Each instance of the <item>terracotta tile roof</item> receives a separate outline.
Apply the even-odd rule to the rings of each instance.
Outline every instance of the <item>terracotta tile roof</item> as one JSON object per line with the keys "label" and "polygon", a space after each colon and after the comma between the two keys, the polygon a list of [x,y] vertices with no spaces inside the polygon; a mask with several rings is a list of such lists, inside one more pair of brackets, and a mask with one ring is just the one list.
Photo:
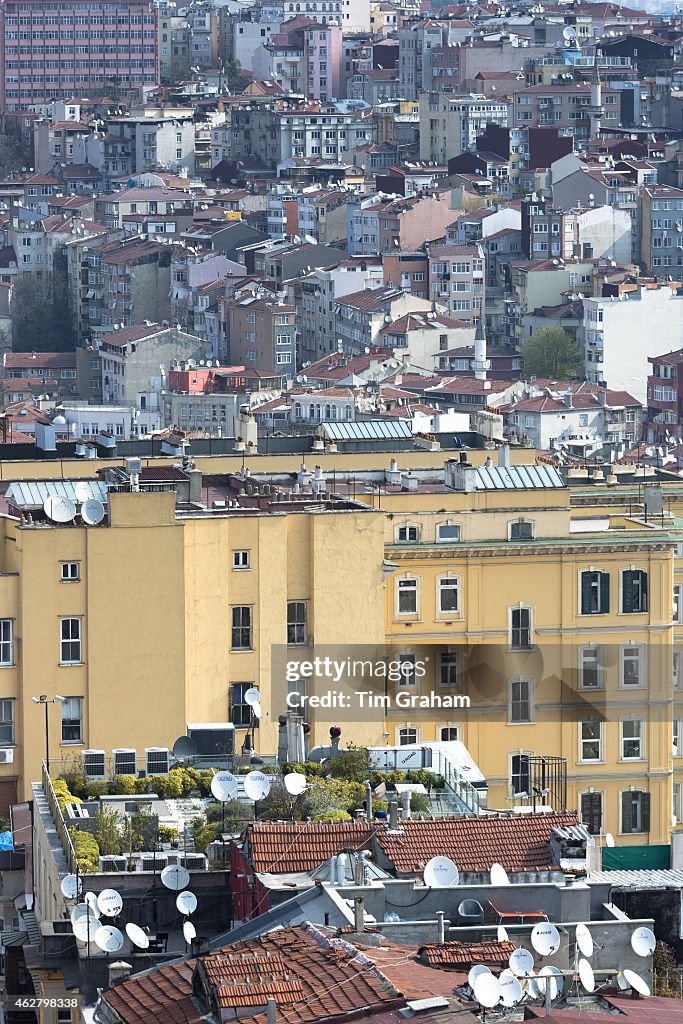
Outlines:
{"label": "terracotta tile roof", "polygon": [[76,367],[76,352],[26,352],[20,353],[8,352],[3,354],[3,364],[5,368],[12,369],[25,368],[29,369],[40,368],[67,368],[72,369]]}
{"label": "terracotta tile roof", "polygon": [[398,298],[404,293],[396,287],[390,285],[377,288],[369,288],[342,296],[337,303],[343,307],[347,306],[365,312],[372,312],[384,309],[394,299]]}
{"label": "terracotta tile roof", "polygon": [[463,968],[478,963],[490,965],[507,965],[509,957],[515,948],[514,943],[510,942],[485,941],[476,943],[451,941],[446,943],[424,945],[417,951],[422,961],[430,966],[441,968],[453,966]]}
{"label": "terracotta tile roof", "polygon": [[191,999],[194,960],[165,966],[106,991],[106,1000],[118,1016],[127,1024],[155,1024],[162,1019],[168,1024],[199,1024],[202,1015]]}
{"label": "terracotta tile roof", "polygon": [[102,338],[103,343],[123,346],[129,342],[136,341],[158,334],[169,329],[157,324],[145,325],[137,324],[106,333]]}
{"label": "terracotta tile roof", "polygon": [[369,849],[373,825],[364,822],[255,822],[248,827],[245,846],[254,869],[260,872],[302,872],[313,871],[331,857],[349,849]]}

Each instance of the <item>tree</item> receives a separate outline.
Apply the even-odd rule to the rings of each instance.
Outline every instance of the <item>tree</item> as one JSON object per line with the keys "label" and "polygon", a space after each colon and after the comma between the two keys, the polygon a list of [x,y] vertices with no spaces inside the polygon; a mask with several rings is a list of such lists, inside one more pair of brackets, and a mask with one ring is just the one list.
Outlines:
{"label": "tree", "polygon": [[369,779],[370,771],[370,756],[367,748],[350,744],[347,750],[341,752],[336,756],[329,759],[328,763],[331,777],[343,779],[353,782],[362,783]]}
{"label": "tree", "polygon": [[102,805],[97,816],[97,824],[96,837],[99,847],[100,855],[105,856],[122,854],[121,829],[121,820],[117,811]]}
{"label": "tree", "polygon": [[234,91],[245,84],[241,74],[242,70],[241,62],[237,59],[227,59],[223,65],[223,72],[225,84],[230,92]]}
{"label": "tree", "polygon": [[11,309],[15,328],[14,351],[68,351],[74,348],[73,322],[69,305],[66,272],[57,270],[39,275],[26,273],[19,276],[13,288]]}
{"label": "tree", "polygon": [[575,341],[561,328],[541,328],[527,342],[524,354],[524,371],[526,375],[556,379],[566,379],[576,377],[579,367],[579,351]]}

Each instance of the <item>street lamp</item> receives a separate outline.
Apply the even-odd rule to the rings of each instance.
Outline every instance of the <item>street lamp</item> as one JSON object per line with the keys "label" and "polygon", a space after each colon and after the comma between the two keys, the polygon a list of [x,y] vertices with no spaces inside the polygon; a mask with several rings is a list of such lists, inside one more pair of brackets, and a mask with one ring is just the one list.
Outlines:
{"label": "street lamp", "polygon": [[50,774],[49,738],[48,704],[64,703],[67,698],[57,694],[52,698],[48,698],[46,694],[41,694],[38,698],[32,697],[33,703],[37,705],[44,705],[45,711],[45,738],[46,760],[46,765],[48,778]]}

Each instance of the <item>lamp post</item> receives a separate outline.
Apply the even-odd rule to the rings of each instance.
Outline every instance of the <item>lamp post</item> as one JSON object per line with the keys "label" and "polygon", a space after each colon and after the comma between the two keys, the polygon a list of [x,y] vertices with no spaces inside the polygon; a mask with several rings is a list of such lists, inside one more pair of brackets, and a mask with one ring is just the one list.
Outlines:
{"label": "lamp post", "polygon": [[46,694],[41,694],[38,698],[32,697],[33,703],[37,705],[44,705],[45,713],[45,737],[46,765],[48,778],[50,774],[49,736],[48,704],[64,703],[66,698],[57,694],[52,698],[48,698]]}

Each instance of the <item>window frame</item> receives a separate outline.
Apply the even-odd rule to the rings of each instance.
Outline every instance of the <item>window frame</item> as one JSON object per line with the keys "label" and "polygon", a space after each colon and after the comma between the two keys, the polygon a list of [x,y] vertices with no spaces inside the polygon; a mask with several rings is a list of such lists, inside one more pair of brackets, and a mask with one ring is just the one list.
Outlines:
{"label": "window frame", "polygon": [[[634,566],[620,570],[620,614],[646,614],[649,608],[648,577],[647,570]],[[637,588],[639,595],[639,607],[625,607],[629,603],[635,603],[633,599],[636,588],[635,576],[640,577]],[[626,598],[626,582],[628,578],[631,588],[631,594],[627,603]]]}
{"label": "window frame", "polygon": [[[530,800],[531,794],[531,779],[528,758],[534,755],[530,750],[521,750],[510,751],[508,757],[508,762],[509,794],[512,799],[519,796],[524,792]],[[515,777],[519,777],[521,783],[526,777],[527,789],[515,789]],[[519,770],[514,772],[514,764],[516,759],[519,759]],[[523,770],[523,766],[522,759],[526,759],[526,771]]]}
{"label": "window frame", "polygon": [[[605,795],[603,791],[599,790],[586,790],[578,792],[578,801],[580,821],[587,830],[590,835],[597,836],[602,835],[604,830],[605,802]],[[583,810],[583,803],[584,797],[592,799],[597,797],[600,803],[599,820],[599,828],[591,832],[591,823],[586,821]],[[591,811],[591,815],[595,812]]]}
{"label": "window frame", "polygon": [[[610,573],[604,570],[593,567],[589,567],[579,571],[579,609],[578,614],[582,616],[601,615],[609,614],[610,606]],[[598,576],[597,587],[598,607],[586,609],[584,605],[584,584],[583,580],[585,575]]]}
{"label": "window frame", "polygon": [[[508,725],[527,725],[534,724],[533,707],[533,691],[534,687],[532,679],[526,676],[514,676],[508,680]],[[528,717],[516,719],[513,716],[513,709],[516,704],[521,706],[528,705]],[[521,686],[523,683],[527,688],[527,697],[515,697],[514,692],[516,686]]]}
{"label": "window frame", "polygon": [[[70,696],[65,698],[61,706],[60,729],[60,745],[82,745],[84,741],[83,738],[83,697],[79,696]],[[78,721],[78,738],[65,738],[65,712],[70,702],[77,701],[79,714]],[[70,718],[68,722],[73,722],[77,719]]]}
{"label": "window frame", "polygon": [[[60,561],[60,582],[65,583],[80,582],[80,562],[76,561]],[[64,571],[70,569],[68,568],[75,569],[75,575],[69,574]]]}
{"label": "window frame", "polygon": [[417,687],[417,676],[416,672],[417,654],[410,651],[404,651],[397,653],[396,659],[400,665],[407,664],[412,664],[413,668],[412,673],[404,673],[401,668],[399,675],[400,677],[396,684],[397,688],[401,689]]}
{"label": "window frame", "polygon": [[[577,764],[582,765],[604,763],[604,722],[596,717],[591,718],[581,719],[578,722],[578,757]],[[585,757],[585,744],[595,744],[597,741],[597,757]],[[584,736],[584,726],[597,724],[598,728],[598,736]]]}
{"label": "window frame", "polygon": [[[435,542],[440,544],[459,543],[462,537],[462,529],[461,525],[450,520],[436,524]],[[440,534],[441,529],[445,527],[456,531],[457,536],[453,538],[442,538]]]}
{"label": "window frame", "polygon": [[[508,542],[523,543],[535,540],[535,521],[524,517],[520,517],[507,523]],[[530,537],[513,537],[514,527],[527,526],[530,528]]]}
{"label": "window frame", "polygon": [[[461,687],[462,651],[458,650],[438,651],[436,670],[436,685],[439,690],[447,690],[460,692]],[[443,677],[445,668],[447,675],[454,675],[454,681],[448,681],[444,682]],[[446,663],[446,659],[453,659]]]}
{"label": "window frame", "polygon": [[[241,697],[243,698],[248,689],[254,686],[253,682],[230,681],[229,686],[229,707],[228,709],[229,721],[234,725],[235,729],[249,729],[252,724],[252,716],[251,707],[243,700],[236,703],[234,699],[236,688],[241,688]],[[239,722],[233,716],[233,712],[235,708],[240,708]],[[258,719],[254,719],[254,724],[258,724]]]}
{"label": "window frame", "polygon": [[[415,523],[406,521],[397,525],[395,531],[395,544],[410,544],[419,543],[421,531],[420,525]],[[402,539],[400,535],[402,531],[405,531],[407,535],[410,531],[414,531],[415,537],[411,539],[408,535]]]}
{"label": "window frame", "polygon": [[3,706],[7,706],[11,711],[10,717],[7,721],[4,717],[0,719],[0,731],[9,725],[9,739],[7,740],[0,738],[0,748],[13,747],[16,742],[15,731],[16,709],[16,700],[13,698],[3,698],[0,699],[0,709],[4,710]]}
{"label": "window frame", "polygon": [[[579,645],[578,650],[578,689],[591,692],[604,690],[605,686],[605,648],[603,644],[592,643],[588,644]],[[595,666],[597,681],[594,685],[589,685],[585,682],[586,668],[586,654],[590,651],[596,651]]]}
{"label": "window frame", "polygon": [[[287,636],[287,646],[308,646],[308,602],[299,600],[287,601],[287,620],[286,624]],[[290,623],[290,609],[294,609],[296,605],[303,607],[303,618]],[[290,628],[296,631],[303,628],[302,639],[290,639]],[[291,635],[298,635],[294,633]]]}
{"label": "window frame", "polygon": [[[250,561],[250,553],[248,549],[234,549],[232,553],[233,555],[233,563],[232,567],[234,571],[243,571],[251,568]],[[244,556],[245,559],[243,564],[239,564],[240,556]]]}
{"label": "window frame", "polygon": [[[410,619],[414,620],[419,618],[420,600],[420,588],[419,577],[410,574],[406,574],[396,578],[395,591],[395,618],[401,620]],[[400,605],[400,596],[402,592],[407,593],[411,592],[414,593],[414,609],[406,611],[402,611]]]}
{"label": "window frame", "polygon": [[[462,585],[462,577],[458,574],[447,572],[436,577],[436,607],[437,617],[441,619],[454,619],[462,617],[462,599],[461,595]],[[455,609],[445,609],[442,605],[442,599],[444,591],[455,595]]]}
{"label": "window frame", "polygon": [[[11,618],[4,618],[0,620],[0,667],[12,667],[15,665],[14,656],[14,620]],[[10,656],[6,659],[4,656],[4,652],[7,647]],[[7,630],[8,636],[4,636]]]}
{"label": "window frame", "polygon": [[[461,740],[461,736],[462,726],[459,724],[443,724],[438,726],[439,739],[438,742],[457,742]],[[442,735],[444,731],[450,732],[454,731],[456,734],[454,738],[449,737],[447,739]]]}
{"label": "window frame", "polygon": [[[59,632],[60,648],[59,652],[60,656],[59,665],[65,667],[79,665],[83,665],[83,637],[82,618],[78,616],[65,616],[59,618]],[[66,623],[78,623],[78,637],[64,637],[64,627]],[[78,658],[64,658],[65,645],[71,645],[78,644]]]}
{"label": "window frame", "polygon": [[[628,789],[620,791],[619,812],[619,824],[620,834],[627,835],[644,835],[649,834],[651,821],[651,795],[648,790],[636,789]],[[626,823],[624,813],[625,798],[628,797],[630,805],[629,816],[633,821],[633,813],[634,795],[639,796],[638,805],[639,823],[641,827],[636,829],[632,828],[626,829]]]}
{"label": "window frame", "polygon": [[[620,689],[630,690],[645,689],[645,645],[638,643],[620,645],[619,678],[619,683]],[[638,651],[638,682],[634,684],[625,682],[626,675],[625,672],[626,659],[625,655],[627,650]]]}
{"label": "window frame", "polygon": [[[231,605],[230,626],[231,631],[230,642],[230,650],[236,652],[253,650],[253,606],[249,605]],[[235,645],[236,636],[247,631],[248,643]],[[246,612],[248,620],[247,626],[241,622],[236,624],[236,613],[242,613]]]}
{"label": "window frame", "polygon": [[[619,727],[619,762],[641,762],[645,760],[645,740],[646,732],[644,726],[645,724],[643,718],[633,717],[629,716],[620,720]],[[627,756],[625,752],[625,743],[638,743],[638,754],[634,756]],[[638,725],[638,736],[625,736],[625,726],[632,725]]]}
{"label": "window frame", "polygon": [[[418,726],[396,726],[396,736],[397,746],[406,746],[416,744],[420,742],[420,730]],[[403,736],[406,733],[413,733],[415,738],[404,741]]]}
{"label": "window frame", "polygon": [[[534,646],[533,641],[534,622],[533,607],[522,603],[508,607],[508,632],[509,648],[511,651],[532,650]],[[516,627],[513,625],[515,613],[520,613],[523,612],[528,612],[528,626],[525,627],[520,625]],[[525,644],[519,642],[515,642],[515,633],[519,633],[520,639],[525,631],[528,636],[528,642]]]}

